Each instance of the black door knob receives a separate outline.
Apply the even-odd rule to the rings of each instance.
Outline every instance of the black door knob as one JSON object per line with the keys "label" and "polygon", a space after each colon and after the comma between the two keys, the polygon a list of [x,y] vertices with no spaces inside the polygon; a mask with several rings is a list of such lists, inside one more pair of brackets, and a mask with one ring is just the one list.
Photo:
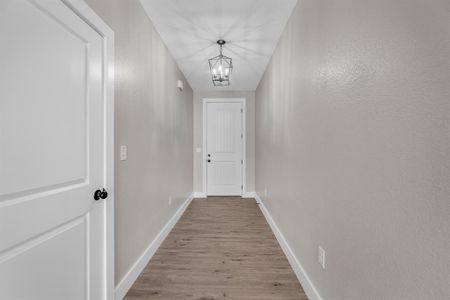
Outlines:
{"label": "black door knob", "polygon": [[210,163],[211,161],[212,160],[208,159],[207,162]]}
{"label": "black door knob", "polygon": [[99,189],[95,191],[94,196],[94,200],[98,201],[100,199],[105,199],[109,196],[108,195],[107,191],[103,188],[102,190]]}

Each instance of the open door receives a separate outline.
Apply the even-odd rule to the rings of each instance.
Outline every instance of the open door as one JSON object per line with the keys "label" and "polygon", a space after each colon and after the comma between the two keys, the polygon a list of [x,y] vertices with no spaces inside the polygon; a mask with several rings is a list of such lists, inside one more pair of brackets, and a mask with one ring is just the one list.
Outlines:
{"label": "open door", "polygon": [[[0,52],[0,299],[15,300],[56,300],[107,299],[112,273],[108,266],[113,264],[111,252],[113,224],[112,147],[112,108],[111,79],[107,71],[110,65],[111,40],[106,41],[104,34],[109,34],[112,39],[112,33],[82,1],[68,1],[48,0],[44,1],[2,0],[0,4],[0,36],[2,43]],[[94,198],[95,190],[101,190]]]}

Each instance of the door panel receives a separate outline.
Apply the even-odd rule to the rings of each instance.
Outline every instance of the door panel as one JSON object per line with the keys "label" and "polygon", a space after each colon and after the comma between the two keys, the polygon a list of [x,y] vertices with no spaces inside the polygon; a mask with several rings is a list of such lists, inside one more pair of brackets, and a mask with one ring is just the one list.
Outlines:
{"label": "door panel", "polygon": [[[3,299],[71,299],[76,300],[81,299],[85,299],[87,294],[86,276],[86,272],[87,265],[79,262],[87,262],[85,250],[87,242],[86,239],[86,227],[87,223],[85,218],[79,218],[79,219],[30,241],[27,242],[3,255],[4,262],[1,262],[0,274],[0,278],[8,280],[8,285],[2,285],[1,295]],[[51,290],[43,289],[44,286],[52,286]],[[55,277],[65,274],[55,282]],[[40,270],[40,276],[36,276],[36,270]],[[66,272],[68,268],[72,272]],[[71,257],[70,261],[66,257]]]}
{"label": "door panel", "polygon": [[[4,83],[7,88],[3,91],[1,106],[3,112],[1,123],[3,128],[13,128],[2,132],[2,143],[7,146],[2,149],[3,167],[0,171],[1,188],[0,195],[4,197],[9,194],[37,189],[52,189],[52,185],[85,181],[87,170],[87,153],[86,82],[87,78],[86,68],[88,56],[86,42],[48,15],[46,11],[20,0],[11,13],[18,17],[0,21],[7,27],[2,30],[2,37],[6,37],[5,44],[10,45],[2,54],[15,59],[3,61],[7,70],[14,70],[14,74],[4,74]],[[33,148],[29,147],[32,142]]]}
{"label": "door panel", "polygon": [[242,195],[242,166],[241,162],[242,158],[242,104],[233,102],[231,103],[207,103],[207,107],[206,111],[207,115],[207,153],[209,162],[207,162],[207,195]]}
{"label": "door panel", "polygon": [[0,34],[2,41],[0,52],[0,187],[0,299],[16,300],[104,299],[104,201],[94,201],[92,196],[95,190],[104,186],[104,113],[103,90],[103,38],[61,1],[54,0],[38,1],[14,0],[1,0],[0,5]]}

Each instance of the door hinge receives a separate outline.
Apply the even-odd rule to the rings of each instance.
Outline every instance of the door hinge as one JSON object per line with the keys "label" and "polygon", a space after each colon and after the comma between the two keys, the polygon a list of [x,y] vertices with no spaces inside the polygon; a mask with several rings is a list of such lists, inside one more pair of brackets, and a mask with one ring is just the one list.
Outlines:
{"label": "door hinge", "polygon": [[243,113],[243,108],[241,108],[241,113]]}
{"label": "door hinge", "polygon": [[241,185],[241,190],[243,190],[243,185]]}
{"label": "door hinge", "polygon": [[243,139],[243,133],[241,133],[241,139]]}
{"label": "door hinge", "polygon": [[243,164],[243,160],[241,160],[241,164]]}

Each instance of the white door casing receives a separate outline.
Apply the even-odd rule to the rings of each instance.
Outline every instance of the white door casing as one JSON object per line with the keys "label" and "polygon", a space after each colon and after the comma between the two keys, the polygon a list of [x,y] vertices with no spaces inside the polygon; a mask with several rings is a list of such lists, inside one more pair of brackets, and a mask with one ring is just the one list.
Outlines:
{"label": "white door casing", "polygon": [[244,137],[243,124],[243,103],[240,101],[224,100],[206,102],[206,125],[206,149],[205,153],[206,167],[206,187],[207,195],[212,196],[242,196],[243,190],[243,141]]}
{"label": "white door casing", "polygon": [[[113,33],[93,12],[85,3],[79,0],[1,0],[0,5],[0,36],[2,43],[0,52],[0,299],[17,300],[53,300],[112,299],[113,268],[113,149],[112,58]],[[94,201],[93,192],[100,188],[106,188],[110,194],[106,200]]]}

